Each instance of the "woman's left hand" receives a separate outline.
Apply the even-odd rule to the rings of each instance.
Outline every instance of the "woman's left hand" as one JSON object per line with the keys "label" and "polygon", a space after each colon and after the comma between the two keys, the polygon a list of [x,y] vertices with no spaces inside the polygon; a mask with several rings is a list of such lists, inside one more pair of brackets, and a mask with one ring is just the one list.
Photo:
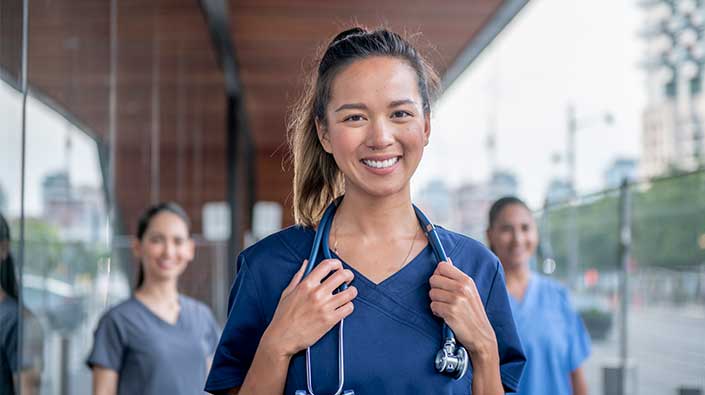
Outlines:
{"label": "woman's left hand", "polygon": [[471,356],[496,357],[498,352],[496,336],[487,316],[474,280],[449,262],[440,262],[430,279],[431,289],[429,293],[431,301],[430,308],[435,315],[442,318],[455,333],[457,341],[467,348]]}

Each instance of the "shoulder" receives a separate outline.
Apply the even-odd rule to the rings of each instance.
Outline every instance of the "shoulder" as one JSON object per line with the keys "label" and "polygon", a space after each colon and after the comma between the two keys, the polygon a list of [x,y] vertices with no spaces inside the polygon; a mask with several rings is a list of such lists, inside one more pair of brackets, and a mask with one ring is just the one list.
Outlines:
{"label": "shoulder", "polygon": [[138,308],[137,301],[133,298],[135,297],[131,297],[109,308],[102,316],[102,321],[108,320],[113,321],[120,321],[125,318],[128,318],[134,315],[134,311]]}
{"label": "shoulder", "polygon": [[538,273],[532,272],[533,279],[543,293],[548,294],[552,297],[558,297],[562,299],[569,299],[569,292],[567,288],[561,283],[554,279]]}
{"label": "shoulder", "polygon": [[574,310],[571,303],[570,292],[566,286],[554,279],[535,272],[532,272],[533,279],[536,283],[538,289],[542,300],[546,304],[551,303],[566,311],[570,311]]}
{"label": "shoulder", "polygon": [[183,294],[179,294],[180,303],[181,303],[183,311],[184,311],[188,314],[198,318],[200,320],[210,320],[213,315],[211,309],[208,305],[203,302],[189,296]]}
{"label": "shoulder", "polygon": [[297,225],[294,225],[272,234],[259,241],[242,251],[238,260],[238,271],[242,264],[247,264],[249,269],[262,269],[262,266],[270,266],[277,267],[282,264],[296,263],[300,264],[308,256],[315,233],[313,229]]}
{"label": "shoulder", "polygon": [[448,256],[452,259],[454,264],[469,275],[475,278],[481,278],[489,280],[493,280],[497,273],[501,271],[501,267],[497,258],[484,244],[470,237],[446,229],[441,227],[437,227],[438,234]]}

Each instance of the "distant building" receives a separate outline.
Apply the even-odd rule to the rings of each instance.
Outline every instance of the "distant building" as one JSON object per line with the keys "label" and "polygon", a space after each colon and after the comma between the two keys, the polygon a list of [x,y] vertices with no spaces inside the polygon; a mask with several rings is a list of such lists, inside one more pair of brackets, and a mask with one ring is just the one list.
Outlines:
{"label": "distant building", "polygon": [[682,1],[662,0],[640,0],[645,17],[645,23],[640,33],[646,44],[645,55],[642,64],[646,74],[648,102],[643,114],[641,173],[647,177],[663,175],[673,170],[686,171],[701,167],[705,162],[705,96],[703,92],[703,81],[705,77],[705,1],[687,0]]}
{"label": "distant building", "polygon": [[638,163],[635,159],[620,158],[613,161],[613,162],[606,170],[604,174],[605,188],[618,188],[625,179],[631,182],[636,181],[637,177],[637,167]]}
{"label": "distant building", "polygon": [[573,190],[570,183],[566,180],[557,178],[552,180],[549,184],[545,200],[549,205],[565,203],[571,199],[573,195]]}
{"label": "distant building", "polygon": [[450,226],[451,209],[452,201],[451,192],[447,185],[440,179],[432,179],[425,187],[421,189],[416,198],[416,202],[422,209],[432,222],[446,226]]}
{"label": "distant building", "polygon": [[498,198],[508,195],[516,195],[518,190],[518,182],[515,175],[507,171],[495,171],[488,181],[483,183],[467,183],[453,189],[449,188],[441,180],[433,180],[421,190],[415,200],[426,212],[432,221],[453,230],[470,236],[479,240],[484,240],[484,236],[487,225],[487,217],[490,206]]}
{"label": "distant building", "polygon": [[43,180],[42,185],[43,209],[43,218],[48,222],[57,227],[62,240],[67,241],[98,242],[105,226],[105,204],[102,192],[99,188],[82,186],[78,187],[73,187],[68,175],[64,170],[47,175]]}

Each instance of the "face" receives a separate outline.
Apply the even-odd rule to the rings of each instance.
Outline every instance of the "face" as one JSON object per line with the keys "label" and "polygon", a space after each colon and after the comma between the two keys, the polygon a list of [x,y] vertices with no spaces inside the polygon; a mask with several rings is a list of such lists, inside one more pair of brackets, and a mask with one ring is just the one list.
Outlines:
{"label": "face", "polygon": [[324,124],[317,122],[318,136],[325,150],[333,155],[338,166],[346,178],[346,194],[358,193],[375,196],[386,196],[399,193],[409,194],[409,181],[420,161],[430,133],[430,121],[424,113],[415,70],[403,60],[390,57],[373,57],[354,62],[341,71],[332,82],[330,100],[326,109],[326,119]]}
{"label": "face", "polygon": [[520,204],[510,204],[502,209],[499,213],[494,223],[488,231],[487,236],[491,246],[506,270],[514,269],[523,265],[528,265],[530,259],[535,252],[538,242],[538,232],[533,218],[530,211]]}
{"label": "face", "polygon": [[185,270],[189,262],[193,259],[194,251],[194,244],[190,237],[186,223],[176,214],[166,211],[162,211],[151,219],[147,229],[141,240],[136,240],[133,245],[133,252],[138,261],[142,262],[144,273],[145,282],[154,281],[160,282],[165,281],[176,281],[181,273]]}

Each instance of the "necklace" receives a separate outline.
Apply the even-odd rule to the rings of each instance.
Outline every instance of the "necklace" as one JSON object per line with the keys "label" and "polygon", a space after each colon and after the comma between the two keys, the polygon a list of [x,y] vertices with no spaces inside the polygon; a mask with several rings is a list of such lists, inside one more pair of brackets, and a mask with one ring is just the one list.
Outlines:
{"label": "necklace", "polygon": [[[401,263],[400,268],[404,266],[409,258],[415,244],[418,234],[418,227],[417,227],[411,244],[408,251],[406,255]],[[337,232],[339,228],[336,226],[333,232],[333,235],[335,239],[332,249],[336,255],[340,256],[338,244],[338,236]]]}

